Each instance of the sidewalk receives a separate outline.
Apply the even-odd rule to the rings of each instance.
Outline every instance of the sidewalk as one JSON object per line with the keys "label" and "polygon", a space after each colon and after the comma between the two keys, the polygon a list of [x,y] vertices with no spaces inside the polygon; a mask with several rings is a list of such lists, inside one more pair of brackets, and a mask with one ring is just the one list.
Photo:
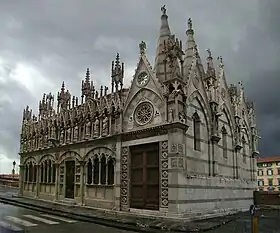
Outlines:
{"label": "sidewalk", "polygon": [[117,211],[99,209],[75,205],[71,205],[58,202],[46,201],[35,199],[29,199],[6,193],[0,193],[0,202],[30,209],[60,216],[72,218],[77,220],[90,222],[116,228],[133,231],[142,232],[158,232],[162,231],[177,232],[204,232],[208,230],[217,228],[223,225],[243,216],[248,215],[247,213],[240,213],[227,216],[204,219],[196,220],[194,218],[182,219],[161,218],[157,217],[144,215],[138,216],[129,213]]}

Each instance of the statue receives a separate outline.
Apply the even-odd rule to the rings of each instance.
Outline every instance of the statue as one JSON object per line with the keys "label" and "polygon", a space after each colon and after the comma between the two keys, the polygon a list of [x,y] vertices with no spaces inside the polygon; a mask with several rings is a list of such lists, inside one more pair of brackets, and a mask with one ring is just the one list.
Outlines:
{"label": "statue", "polygon": [[41,148],[43,147],[43,137],[44,136],[40,135],[38,140],[39,140],[38,144],[40,145],[38,145],[40,149]]}
{"label": "statue", "polygon": [[165,15],[166,15],[166,6],[164,4],[161,8],[162,14]]}
{"label": "statue", "polygon": [[173,110],[174,109],[170,108],[168,114],[168,120],[169,122],[173,122],[174,118],[173,120]]}
{"label": "statue", "polygon": [[54,125],[53,126],[51,129],[51,137],[52,139],[56,139],[56,129]]}
{"label": "statue", "polygon": [[70,126],[67,130],[67,142],[70,143],[71,141],[71,130]]}
{"label": "statue", "polygon": [[64,135],[65,133],[63,129],[60,131],[60,143],[63,144],[64,144]]}
{"label": "statue", "polygon": [[144,55],[146,52],[146,43],[143,41],[141,41],[140,45],[139,43],[140,55]]}
{"label": "statue", "polygon": [[212,125],[213,129],[213,135],[216,135],[217,137],[219,130],[219,119],[222,114],[218,111],[218,107],[219,107],[216,103],[212,103],[211,106],[212,113],[213,119]]}
{"label": "statue", "polygon": [[192,19],[190,17],[188,20],[188,29],[192,29]]}
{"label": "statue", "polygon": [[74,134],[73,139],[74,141],[78,141],[78,136],[79,128],[77,124],[74,128]]}
{"label": "statue", "polygon": [[107,116],[105,116],[104,120],[103,118],[102,127],[102,136],[107,136],[108,134],[109,125],[108,124],[109,121]]}
{"label": "statue", "polygon": [[100,123],[98,118],[97,115],[94,123],[94,135],[93,135],[95,138],[100,136]]}
{"label": "statue", "polygon": [[86,129],[86,138],[90,138],[91,134],[91,128],[92,124],[90,120],[88,119],[86,123],[86,127],[85,125]]}

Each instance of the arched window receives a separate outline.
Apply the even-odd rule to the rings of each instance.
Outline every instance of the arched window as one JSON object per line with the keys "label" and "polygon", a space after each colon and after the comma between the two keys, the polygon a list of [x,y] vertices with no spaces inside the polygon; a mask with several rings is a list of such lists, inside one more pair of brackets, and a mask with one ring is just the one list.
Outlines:
{"label": "arched window", "polygon": [[51,180],[52,170],[52,162],[53,161],[49,160],[48,165],[48,183],[51,183],[52,179]]}
{"label": "arched window", "polygon": [[25,182],[28,182],[28,180],[29,174],[28,176],[29,172],[29,168],[28,164],[26,164],[25,169]]}
{"label": "arched window", "polygon": [[47,183],[48,169],[48,164],[47,159],[44,163],[44,183]]}
{"label": "arched window", "polygon": [[56,183],[56,165],[54,162],[52,165],[52,183]]}
{"label": "arched window", "polygon": [[29,163],[29,177],[28,181],[31,182],[33,181],[33,176],[32,178],[33,174],[33,167],[32,163]]}
{"label": "arched window", "polygon": [[104,184],[102,185],[106,184],[106,159],[104,154],[103,153],[101,160],[101,184]]}
{"label": "arched window", "polygon": [[222,141],[223,153],[223,157],[226,158],[227,158],[227,132],[224,126],[222,128]]}
{"label": "arched window", "polygon": [[107,179],[108,185],[113,185],[114,183],[114,160],[111,158],[110,158],[107,164],[108,168],[108,176],[107,174],[108,178]]}
{"label": "arched window", "polygon": [[41,183],[45,182],[44,181],[44,165],[45,164],[41,163]]}
{"label": "arched window", "polygon": [[99,158],[97,157],[95,157],[94,162],[94,184],[99,184]]}
{"label": "arched window", "polygon": [[33,169],[34,173],[33,180],[35,182],[37,182],[37,172],[38,166],[36,165],[34,165]]}
{"label": "arched window", "polygon": [[193,116],[193,127],[194,143],[194,150],[198,151],[202,150],[201,149],[200,141],[201,121],[198,114],[197,115],[197,111]]}
{"label": "arched window", "polygon": [[92,184],[92,180],[93,182],[92,178],[93,172],[92,174],[93,167],[91,159],[89,159],[87,165],[87,184]]}

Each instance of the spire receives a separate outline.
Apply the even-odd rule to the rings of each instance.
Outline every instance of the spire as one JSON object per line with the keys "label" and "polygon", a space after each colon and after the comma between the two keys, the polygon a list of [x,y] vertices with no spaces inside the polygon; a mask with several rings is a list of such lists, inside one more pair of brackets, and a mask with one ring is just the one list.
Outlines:
{"label": "spire", "polygon": [[187,23],[188,27],[187,31],[186,32],[187,37],[185,53],[184,66],[185,67],[189,69],[192,63],[192,59],[194,54],[193,53],[195,46],[196,48],[196,43],[194,39],[194,33],[192,20],[193,19],[189,18]]}
{"label": "spire", "polygon": [[155,70],[157,78],[161,81],[164,80],[164,64],[165,55],[163,51],[164,49],[164,41],[166,41],[170,38],[171,34],[168,22],[168,17],[166,13],[166,11],[165,4],[161,9],[162,13],[161,17],[161,21],[160,32],[157,44],[157,48],[156,53],[154,70]]}
{"label": "spire", "polygon": [[206,77],[208,78],[210,77],[215,78],[215,71],[213,61],[212,53],[210,49],[208,49],[206,50],[208,54],[207,61],[207,66]]}
{"label": "spire", "polygon": [[83,100],[84,96],[86,101],[90,99],[92,97],[91,95],[93,87],[93,82],[90,82],[90,72],[89,68],[87,68],[85,76],[85,80],[86,81],[82,80],[82,98]]}
{"label": "spire", "polygon": [[194,37],[194,32],[192,19],[190,17],[187,22],[187,26],[188,28],[186,32],[187,37],[184,62],[183,66],[185,75],[188,75],[190,68],[191,67],[194,55],[194,51],[196,51],[197,53],[197,61],[199,68],[200,72],[203,74],[204,72],[200,57],[198,52],[197,47]]}

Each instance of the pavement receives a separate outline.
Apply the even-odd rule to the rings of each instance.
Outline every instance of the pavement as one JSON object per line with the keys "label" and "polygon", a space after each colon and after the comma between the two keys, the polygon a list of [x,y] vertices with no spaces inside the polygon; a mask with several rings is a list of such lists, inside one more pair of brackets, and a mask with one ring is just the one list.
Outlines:
{"label": "pavement", "polygon": [[[61,218],[71,219],[76,222],[70,224],[62,223],[60,228],[57,224],[51,224],[54,228],[54,233],[67,231],[65,229],[71,229],[71,232],[77,232],[83,230],[85,233],[90,231],[107,232],[167,232],[194,232],[225,233],[237,233],[250,232],[251,224],[251,218],[248,213],[238,213],[227,216],[213,217],[206,219],[201,218],[180,220],[163,218],[157,218],[150,216],[137,216],[127,213],[115,211],[107,211],[100,209],[82,207],[77,205],[54,202],[49,202],[36,199],[28,199],[17,196],[17,189],[4,187],[0,187],[0,202],[8,204],[6,206],[13,205],[13,208],[19,208],[17,218],[31,218],[24,215],[40,216],[42,218],[48,218],[42,215],[43,213],[49,216],[56,216],[57,219],[53,218],[55,222],[60,222],[57,218]],[[260,211],[260,233],[273,233],[280,232],[280,210],[273,210],[267,208]],[[3,215],[5,220],[6,214],[1,215],[2,208],[0,205],[0,221]],[[36,232],[37,227],[32,227],[32,231],[27,232]],[[22,210],[37,212],[30,214]],[[47,225],[45,220],[43,225]],[[45,230],[40,226],[42,230],[41,232]],[[33,220],[37,221],[33,216]],[[99,227],[103,227],[101,231]],[[23,212],[25,214],[19,215]]]}

